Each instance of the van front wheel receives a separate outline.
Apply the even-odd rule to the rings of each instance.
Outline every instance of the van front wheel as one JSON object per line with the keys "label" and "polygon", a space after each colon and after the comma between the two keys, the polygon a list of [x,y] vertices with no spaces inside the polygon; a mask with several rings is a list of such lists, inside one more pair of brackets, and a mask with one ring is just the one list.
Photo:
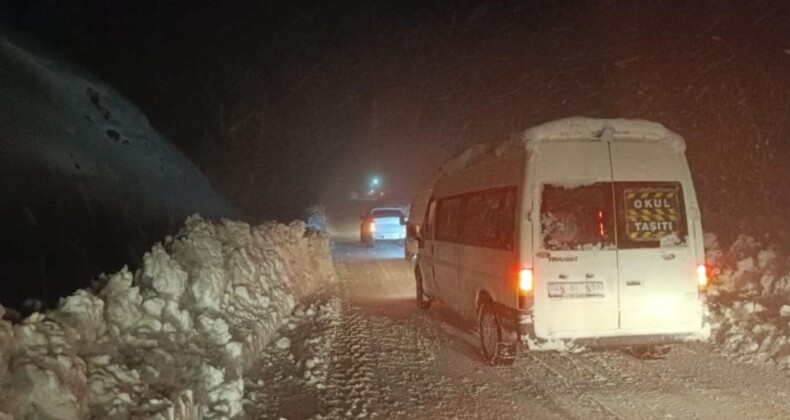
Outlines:
{"label": "van front wheel", "polygon": [[479,310],[479,320],[478,327],[482,356],[485,362],[493,366],[500,365],[511,365],[514,361],[514,357],[508,353],[508,357],[502,357],[503,350],[509,346],[503,342],[502,335],[502,331],[494,311],[493,306],[490,301],[483,302]]}

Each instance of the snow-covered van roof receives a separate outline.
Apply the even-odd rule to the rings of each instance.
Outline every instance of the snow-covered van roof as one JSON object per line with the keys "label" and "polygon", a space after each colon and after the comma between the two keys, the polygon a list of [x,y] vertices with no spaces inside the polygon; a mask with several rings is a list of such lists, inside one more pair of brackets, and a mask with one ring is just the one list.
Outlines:
{"label": "snow-covered van roof", "polygon": [[521,137],[521,141],[529,150],[534,143],[546,142],[588,139],[592,140],[597,139],[604,141],[615,141],[619,140],[657,142],[665,143],[678,153],[684,153],[686,146],[682,137],[659,123],[640,119],[601,119],[582,117],[570,117],[545,123],[526,130]]}
{"label": "snow-covered van roof", "polygon": [[597,141],[662,142],[678,153],[683,153],[686,147],[685,142],[681,136],[659,123],[637,119],[603,119],[583,117],[570,117],[544,123],[526,130],[521,136],[505,141],[481,143],[473,146],[448,159],[439,169],[440,173],[452,173],[479,163],[498,158],[516,150],[523,150],[532,151],[540,143],[582,140]]}

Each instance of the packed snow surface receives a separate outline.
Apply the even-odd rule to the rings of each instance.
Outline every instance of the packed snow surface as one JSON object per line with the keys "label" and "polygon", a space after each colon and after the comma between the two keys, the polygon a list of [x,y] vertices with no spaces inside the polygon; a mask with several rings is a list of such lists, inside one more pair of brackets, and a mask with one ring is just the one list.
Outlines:
{"label": "packed snow surface", "polygon": [[334,241],[334,252],[340,280],[330,293],[298,308],[280,332],[290,345],[278,347],[275,339],[266,350],[266,354],[245,378],[244,414],[250,419],[341,419],[364,418],[393,419],[520,419],[665,419],[669,418],[740,419],[786,418],[790,408],[785,391],[790,387],[790,376],[767,365],[744,362],[722,354],[719,346],[711,342],[680,343],[662,360],[646,360],[632,351],[590,351],[556,342],[553,352],[522,351],[510,368],[491,368],[479,356],[479,340],[473,324],[464,322],[456,311],[438,301],[427,311],[414,305],[413,263],[397,259],[391,260],[358,246],[355,237]]}
{"label": "packed snow surface", "polygon": [[[15,418],[165,418],[170,419],[229,418],[241,415],[245,374],[289,317],[299,300],[335,278],[327,236],[306,228],[302,221],[286,225],[271,223],[253,227],[237,221],[210,222],[194,215],[175,237],[169,237],[146,254],[141,268],[133,273],[126,268],[100,280],[94,290],[81,290],[62,300],[55,311],[34,314],[15,326],[0,320],[0,419],[5,413]],[[292,347],[287,338],[280,338],[275,345],[282,350]]]}

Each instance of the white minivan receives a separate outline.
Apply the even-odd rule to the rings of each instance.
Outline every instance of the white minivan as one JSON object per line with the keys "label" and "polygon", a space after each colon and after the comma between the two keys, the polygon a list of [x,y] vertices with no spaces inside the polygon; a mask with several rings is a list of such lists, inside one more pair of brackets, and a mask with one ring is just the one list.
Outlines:
{"label": "white minivan", "polygon": [[435,183],[422,228],[415,271],[418,305],[427,309],[436,298],[477,321],[483,358],[490,364],[512,363],[520,341],[532,349],[555,349],[570,345],[593,347],[630,347],[646,354],[662,355],[671,343],[702,338],[707,333],[703,325],[704,289],[707,285],[700,214],[682,137],[657,123],[639,120],[576,118],[557,120],[529,129],[519,139],[475,146],[445,162]]}

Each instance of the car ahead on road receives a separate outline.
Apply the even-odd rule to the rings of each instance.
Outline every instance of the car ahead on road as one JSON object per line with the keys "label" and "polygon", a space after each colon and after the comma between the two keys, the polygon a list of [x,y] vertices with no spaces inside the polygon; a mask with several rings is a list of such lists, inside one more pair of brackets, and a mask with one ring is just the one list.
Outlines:
{"label": "car ahead on road", "polygon": [[483,359],[490,364],[511,364],[521,341],[536,350],[563,348],[568,345],[631,348],[635,353],[659,357],[667,352],[671,343],[704,338],[703,301],[707,280],[700,212],[686,157],[684,139],[660,124],[641,120],[572,118],[547,123],[527,130],[521,138],[497,144],[480,144],[448,160],[441,168],[429,202],[419,240],[415,271],[417,304],[426,309],[437,298],[477,322]]}
{"label": "car ahead on road", "polygon": [[401,209],[397,207],[377,207],[369,210],[365,215],[361,216],[360,233],[360,241],[364,244],[372,247],[376,241],[403,241],[406,237],[405,215]]}

